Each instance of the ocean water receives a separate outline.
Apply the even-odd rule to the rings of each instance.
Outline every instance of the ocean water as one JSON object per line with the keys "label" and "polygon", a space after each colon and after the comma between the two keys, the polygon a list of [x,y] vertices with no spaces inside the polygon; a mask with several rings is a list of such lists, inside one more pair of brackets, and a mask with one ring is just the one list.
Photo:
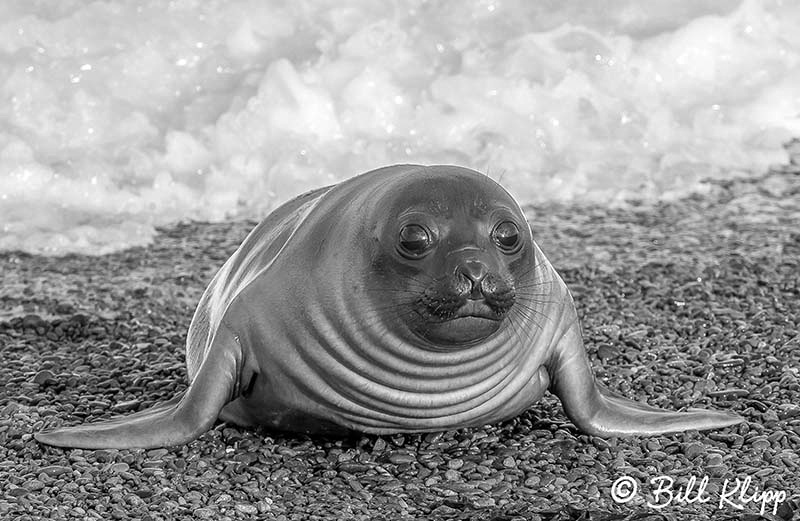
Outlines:
{"label": "ocean water", "polygon": [[157,227],[184,219],[215,220],[261,216],[295,194],[391,163],[453,163],[478,169],[500,180],[524,204],[550,200],[617,202],[633,197],[654,200],[675,197],[701,188],[703,178],[756,174],[787,159],[781,144],[800,132],[800,2],[707,0],[664,2],[556,0],[372,1],[149,0],[113,2],[5,0],[0,6],[0,248],[48,254],[80,253],[99,254],[149,242]]}

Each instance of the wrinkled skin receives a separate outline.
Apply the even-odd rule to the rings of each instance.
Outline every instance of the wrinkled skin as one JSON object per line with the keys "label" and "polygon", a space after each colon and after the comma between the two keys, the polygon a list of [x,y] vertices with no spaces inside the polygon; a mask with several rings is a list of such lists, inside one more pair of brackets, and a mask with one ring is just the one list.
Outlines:
{"label": "wrinkled skin", "polygon": [[426,432],[477,426],[514,417],[539,400],[548,389],[559,397],[569,418],[584,432],[597,435],[648,435],[695,429],[720,428],[743,421],[737,415],[715,410],[665,411],[614,395],[596,382],[588,362],[573,301],[565,285],[536,244],[520,207],[502,187],[486,176],[461,167],[398,165],[373,171],[299,197],[283,205],[258,225],[216,275],[199,303],[187,337],[188,390],[168,402],[123,418],[35,434],[39,442],[66,447],[153,447],[187,443],[209,429],[217,419],[305,433],[353,430],[371,433]]}

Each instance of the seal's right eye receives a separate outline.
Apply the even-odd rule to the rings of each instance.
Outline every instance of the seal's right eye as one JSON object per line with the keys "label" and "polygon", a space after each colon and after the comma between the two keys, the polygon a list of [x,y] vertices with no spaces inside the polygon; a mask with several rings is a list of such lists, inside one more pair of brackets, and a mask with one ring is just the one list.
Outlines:
{"label": "seal's right eye", "polygon": [[399,239],[400,253],[407,257],[415,258],[424,255],[430,248],[433,242],[431,234],[425,227],[415,224],[410,224],[405,226],[400,230]]}

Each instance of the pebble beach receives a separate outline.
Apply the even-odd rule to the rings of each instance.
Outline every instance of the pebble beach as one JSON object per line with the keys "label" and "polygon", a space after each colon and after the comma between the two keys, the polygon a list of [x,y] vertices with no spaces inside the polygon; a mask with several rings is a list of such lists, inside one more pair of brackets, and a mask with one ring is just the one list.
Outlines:
{"label": "pebble beach", "polygon": [[[48,426],[78,423],[142,409],[175,395],[187,387],[183,344],[195,305],[213,275],[255,222],[184,223],[160,229],[152,245],[101,256],[39,256],[15,252],[0,252],[0,381],[0,519],[265,519],[288,520],[357,519],[625,520],[736,519],[795,520],[800,503],[800,252],[800,166],[793,164],[774,168],[760,177],[707,183],[705,193],[673,201],[614,208],[590,205],[543,204],[525,209],[537,241],[571,289],[582,321],[587,348],[597,377],[617,393],[664,408],[706,407],[736,411],[748,422],[721,430],[642,438],[597,438],[579,433],[566,418],[556,397],[549,395],[518,418],[481,428],[417,435],[311,438],[217,423],[213,429],[188,445],[154,450],[65,450],[37,444],[32,433]],[[678,501],[655,509],[652,477],[672,477],[675,489],[707,476],[703,502]],[[611,490],[623,475],[638,483],[638,494],[624,502],[615,500]],[[720,496],[745,477],[751,477],[746,502],[736,496],[720,505]]]}

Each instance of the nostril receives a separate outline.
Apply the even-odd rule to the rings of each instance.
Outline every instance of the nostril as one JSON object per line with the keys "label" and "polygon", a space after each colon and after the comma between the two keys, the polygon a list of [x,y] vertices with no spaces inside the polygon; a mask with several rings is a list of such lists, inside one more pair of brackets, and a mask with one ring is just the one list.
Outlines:
{"label": "nostril", "polygon": [[482,282],[486,277],[488,273],[488,269],[482,262],[474,260],[466,260],[458,269],[458,274],[469,280],[471,287],[469,293],[469,298],[474,300],[483,299]]}

